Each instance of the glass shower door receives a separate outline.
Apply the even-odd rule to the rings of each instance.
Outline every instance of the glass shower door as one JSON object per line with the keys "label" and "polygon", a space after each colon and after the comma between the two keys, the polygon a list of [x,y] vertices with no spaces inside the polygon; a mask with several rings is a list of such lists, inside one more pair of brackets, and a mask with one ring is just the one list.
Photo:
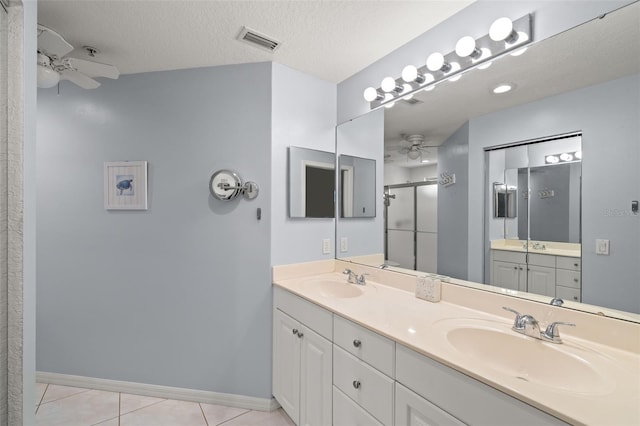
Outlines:
{"label": "glass shower door", "polygon": [[416,187],[416,203],[417,207],[416,228],[416,262],[417,270],[427,272],[437,273],[437,193],[438,187],[437,182],[425,185],[420,185]]}
{"label": "glass shower door", "polygon": [[409,269],[415,269],[415,220],[414,222],[415,213],[414,186],[409,187],[391,188],[386,189],[388,204],[386,208],[386,239],[385,243],[386,249],[386,263],[392,266],[397,266]]}

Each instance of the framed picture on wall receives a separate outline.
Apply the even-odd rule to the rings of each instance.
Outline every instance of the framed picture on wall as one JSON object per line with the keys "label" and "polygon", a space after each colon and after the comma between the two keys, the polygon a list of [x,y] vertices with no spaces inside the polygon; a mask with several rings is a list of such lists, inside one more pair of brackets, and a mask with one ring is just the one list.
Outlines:
{"label": "framed picture on wall", "polygon": [[121,162],[104,162],[104,207],[108,210],[147,210],[147,192],[148,188],[147,165],[147,161],[125,161]]}

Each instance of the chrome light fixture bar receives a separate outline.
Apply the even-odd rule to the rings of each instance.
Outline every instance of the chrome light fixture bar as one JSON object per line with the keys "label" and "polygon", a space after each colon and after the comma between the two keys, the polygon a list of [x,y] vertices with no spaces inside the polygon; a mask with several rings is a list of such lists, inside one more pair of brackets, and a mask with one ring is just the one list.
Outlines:
{"label": "chrome light fixture bar", "polygon": [[533,18],[528,14],[514,21],[504,17],[498,19],[491,25],[489,33],[477,39],[467,36],[463,37],[457,42],[455,50],[446,54],[434,52],[429,55],[424,65],[420,67],[409,65],[403,69],[401,77],[395,79],[391,77],[384,78],[379,88],[369,87],[364,91],[364,99],[370,103],[370,108],[375,109],[381,106],[392,107],[398,99],[407,98],[420,90],[431,90],[440,82],[446,80],[455,81],[461,77],[463,73],[474,68],[485,68],[492,61],[504,55],[522,48],[532,42],[531,22]]}

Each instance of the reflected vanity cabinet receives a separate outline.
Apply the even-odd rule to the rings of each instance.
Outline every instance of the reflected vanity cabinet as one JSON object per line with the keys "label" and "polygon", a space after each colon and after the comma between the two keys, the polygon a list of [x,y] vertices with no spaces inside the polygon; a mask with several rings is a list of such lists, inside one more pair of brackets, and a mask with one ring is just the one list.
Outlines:
{"label": "reflected vanity cabinet", "polygon": [[491,285],[514,290],[528,292],[553,297],[558,297],[566,300],[581,301],[581,258],[532,253],[520,252],[505,250],[491,250]]}
{"label": "reflected vanity cabinet", "polygon": [[559,420],[516,399],[437,362],[369,329],[328,311],[279,287],[274,287],[273,328],[273,395],[297,425],[372,426],[425,426],[479,424],[566,424]]}

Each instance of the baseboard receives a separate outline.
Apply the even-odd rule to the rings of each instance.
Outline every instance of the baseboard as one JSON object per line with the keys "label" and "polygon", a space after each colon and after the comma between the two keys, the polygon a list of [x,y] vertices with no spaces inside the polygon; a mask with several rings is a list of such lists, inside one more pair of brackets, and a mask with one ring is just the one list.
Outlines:
{"label": "baseboard", "polygon": [[123,381],[55,373],[43,372],[36,372],[36,382],[100,390],[179,400],[228,406],[261,411],[273,411],[281,407],[273,397],[269,399],[199,390]]}

